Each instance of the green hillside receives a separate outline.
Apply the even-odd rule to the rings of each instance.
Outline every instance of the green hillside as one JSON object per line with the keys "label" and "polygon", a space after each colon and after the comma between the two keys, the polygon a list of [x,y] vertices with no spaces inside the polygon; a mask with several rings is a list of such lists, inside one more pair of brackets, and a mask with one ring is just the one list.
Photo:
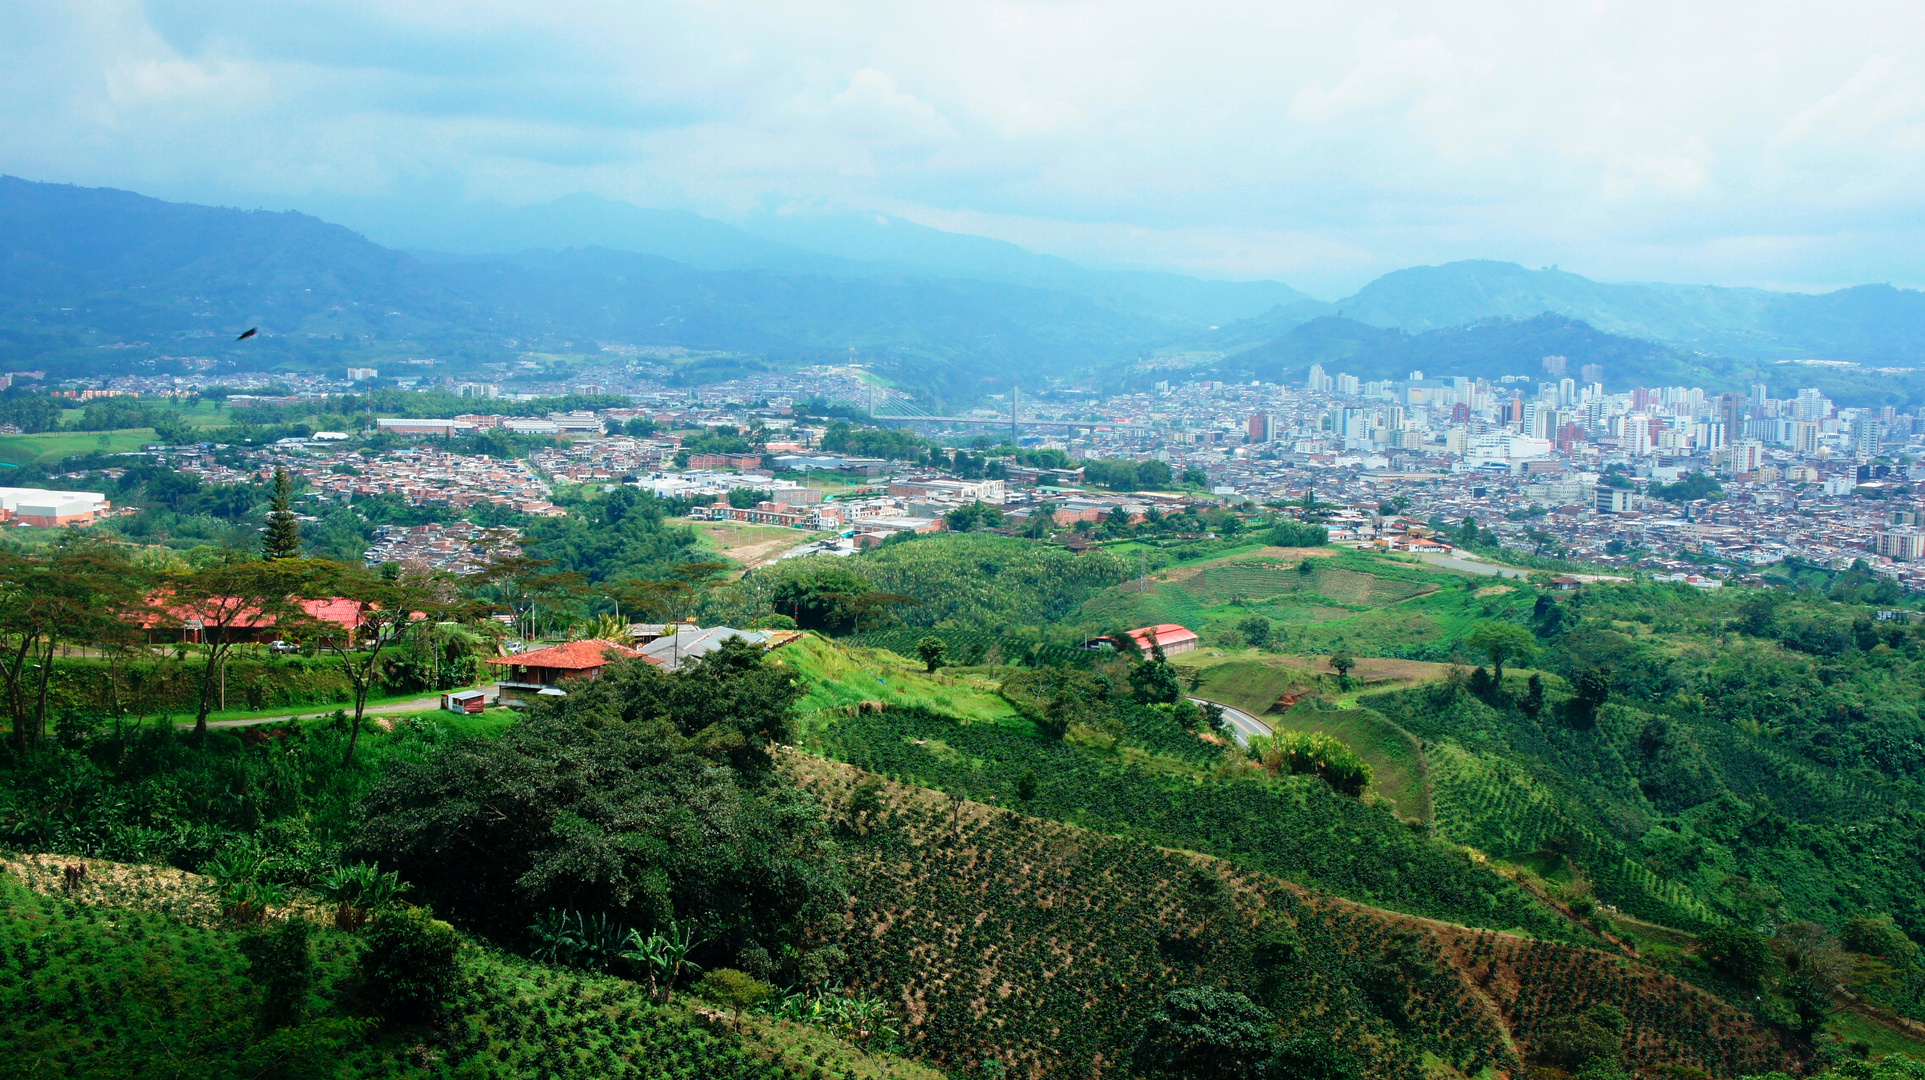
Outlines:
{"label": "green hillside", "polygon": [[1596,952],[1390,915],[1289,886],[1275,878],[1191,853],[1153,849],[896,784],[877,783],[860,772],[797,756],[789,765],[842,821],[855,900],[845,940],[865,986],[901,994],[911,1041],[956,1076],[995,1060],[1021,1075],[1085,1075],[1129,1058],[1144,1020],[1165,993],[1188,984],[1213,984],[1245,994],[1324,1055],[1371,1076],[1478,1075],[1489,1069],[1515,1072],[1546,1021],[1597,1002],[1615,1002],[1633,1018],[1628,1040],[1637,1067],[1681,1067],[1725,1075],[1793,1065],[1788,1047],[1738,1010],[1655,971]]}
{"label": "green hillside", "polygon": [[[697,601],[707,611],[811,626],[770,652],[738,642],[677,673],[621,660],[526,713],[474,722],[425,713],[362,727],[340,716],[194,733],[157,717],[197,690],[197,646],[165,661],[106,652],[51,665],[47,711],[0,743],[0,1049],[38,1075],[1032,1077],[1292,1076],[1328,1080],[1726,1078],[1840,1068],[1839,1080],[1898,1080],[1925,1027],[1918,851],[1924,850],[1925,634],[1904,598],[1859,571],[1800,573],[1798,588],[1702,590],[1630,581],[1559,592],[1359,552],[1227,546],[1103,554],[981,535],[919,538],[850,559],[761,566]],[[262,705],[338,690],[333,659],[235,660],[227,688]],[[50,589],[84,583],[107,599],[137,567],[65,549],[12,565]],[[1113,627],[1187,617],[1203,644],[1172,658],[1085,647]],[[1274,729],[1244,742],[1209,705],[1247,710]]]}

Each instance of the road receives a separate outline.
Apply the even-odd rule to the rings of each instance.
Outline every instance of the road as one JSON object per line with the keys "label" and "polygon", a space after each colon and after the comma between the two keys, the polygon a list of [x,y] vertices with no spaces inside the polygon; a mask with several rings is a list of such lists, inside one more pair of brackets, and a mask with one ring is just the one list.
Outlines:
{"label": "road", "polygon": [[1188,699],[1200,706],[1206,704],[1217,704],[1223,711],[1225,719],[1230,724],[1233,737],[1239,746],[1246,746],[1251,737],[1272,735],[1272,728],[1248,712],[1220,702],[1211,702],[1207,699],[1192,697]]}
{"label": "road", "polygon": [[[368,707],[367,716],[428,711],[440,709],[440,695],[432,696]],[[292,714],[242,719],[209,721],[209,729],[236,728],[266,724],[290,722],[305,717],[321,718],[331,715],[334,709],[307,714]],[[178,721],[176,727],[193,728],[194,720]]]}

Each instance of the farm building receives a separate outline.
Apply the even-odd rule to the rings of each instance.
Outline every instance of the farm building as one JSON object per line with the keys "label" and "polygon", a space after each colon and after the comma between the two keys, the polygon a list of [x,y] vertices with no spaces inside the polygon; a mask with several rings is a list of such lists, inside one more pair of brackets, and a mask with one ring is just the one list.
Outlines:
{"label": "farm building", "polygon": [[1137,644],[1139,651],[1149,653],[1159,645],[1166,656],[1191,651],[1197,647],[1199,639],[1196,633],[1178,624],[1159,624],[1127,631]]}
{"label": "farm building", "polygon": [[642,653],[611,641],[591,639],[566,643],[507,657],[490,658],[485,662],[507,669],[499,684],[499,704],[510,707],[524,707],[531,704],[547,690],[547,697],[565,693],[564,683],[571,680],[597,678],[605,667],[615,659],[639,657]]}

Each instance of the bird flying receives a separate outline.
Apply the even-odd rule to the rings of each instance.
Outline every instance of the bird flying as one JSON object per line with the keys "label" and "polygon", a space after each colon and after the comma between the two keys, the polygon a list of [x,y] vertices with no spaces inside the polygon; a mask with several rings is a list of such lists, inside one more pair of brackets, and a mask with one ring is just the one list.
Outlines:
{"label": "bird flying", "polygon": [[257,335],[258,331],[258,327],[253,327],[242,333],[236,340],[238,341],[247,339]]}

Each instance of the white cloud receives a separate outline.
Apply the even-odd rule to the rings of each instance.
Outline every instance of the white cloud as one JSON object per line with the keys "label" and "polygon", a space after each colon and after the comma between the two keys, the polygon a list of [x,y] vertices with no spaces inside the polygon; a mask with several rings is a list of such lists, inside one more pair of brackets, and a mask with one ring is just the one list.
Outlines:
{"label": "white cloud", "polygon": [[871,0],[435,2],[404,5],[243,0],[15,0],[0,58],[0,171],[232,202],[405,192],[429,181],[472,196],[530,203],[578,191],[727,215],[782,204],[839,207],[962,224],[1079,259],[1245,275],[1275,274],[1329,291],[1398,265],[1475,255],[1581,267],[1609,276],[1823,281],[1888,276],[1920,283],[1911,240],[1925,228],[1925,12],[1900,3],[1842,0],[1819,11],[1785,0],[1739,5],[1650,0],[1571,4],[1492,0],[1473,5],[1145,0],[969,0],[921,6]]}

